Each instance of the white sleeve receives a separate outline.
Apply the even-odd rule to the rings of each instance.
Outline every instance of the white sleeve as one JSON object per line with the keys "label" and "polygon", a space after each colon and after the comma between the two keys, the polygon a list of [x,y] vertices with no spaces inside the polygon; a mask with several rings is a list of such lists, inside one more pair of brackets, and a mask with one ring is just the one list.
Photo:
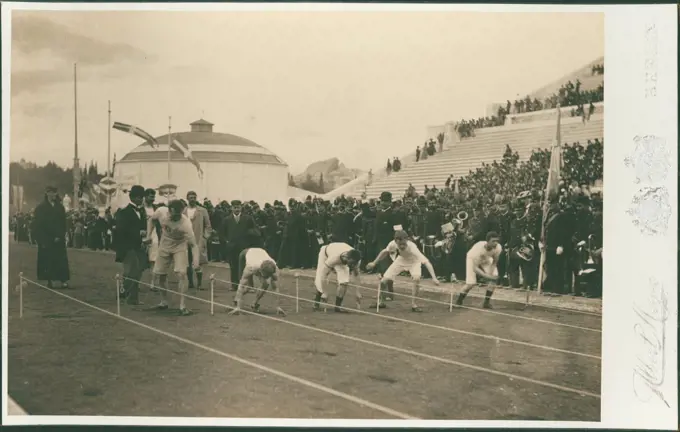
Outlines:
{"label": "white sleeve", "polygon": [[412,250],[415,256],[417,256],[419,260],[422,264],[429,262],[429,260],[418,248],[415,244],[412,244]]}
{"label": "white sleeve", "polygon": [[159,207],[159,208],[155,210],[151,218],[153,219],[151,220],[156,220],[160,221],[162,218],[165,213],[166,215],[167,209],[166,207]]}
{"label": "white sleeve", "polygon": [[187,236],[189,246],[193,246],[197,245],[193,230],[193,227],[189,219],[184,216],[183,217],[183,223],[182,225],[185,232]]}

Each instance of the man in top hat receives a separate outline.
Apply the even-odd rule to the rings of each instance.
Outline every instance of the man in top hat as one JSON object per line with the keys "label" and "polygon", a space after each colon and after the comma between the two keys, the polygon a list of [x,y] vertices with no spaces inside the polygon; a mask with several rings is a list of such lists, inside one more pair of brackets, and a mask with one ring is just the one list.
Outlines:
{"label": "man in top hat", "polygon": [[47,186],[44,200],[35,208],[33,225],[34,229],[34,236],[38,245],[37,274],[39,280],[46,280],[48,288],[52,288],[52,281],[61,281],[61,288],[67,288],[70,275],[66,246],[66,212],[58,196],[56,186]]}
{"label": "man in top hat", "polygon": [[[198,203],[196,192],[192,191],[187,193],[187,206],[183,213],[188,217],[192,224],[195,238],[198,246],[199,258],[199,267],[195,268],[196,282],[195,289],[202,290],[203,271],[201,266],[205,265],[208,261],[207,254],[207,242],[211,235],[212,231],[209,215],[207,210]],[[194,288],[194,272],[192,268],[188,267],[187,272],[189,288]],[[192,251],[190,248],[189,253],[189,262],[193,261]]]}
{"label": "man in top hat", "polygon": [[230,268],[230,273],[232,286],[230,290],[237,291],[240,279],[239,276],[239,257],[242,251],[250,246],[253,237],[259,234],[254,219],[249,215],[242,213],[242,203],[238,200],[231,201],[232,212],[221,224],[222,233],[221,238],[226,241],[227,256]]}

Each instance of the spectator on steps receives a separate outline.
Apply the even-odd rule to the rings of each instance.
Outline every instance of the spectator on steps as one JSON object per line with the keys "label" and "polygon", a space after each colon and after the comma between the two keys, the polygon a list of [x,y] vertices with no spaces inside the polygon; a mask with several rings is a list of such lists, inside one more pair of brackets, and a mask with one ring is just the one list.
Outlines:
{"label": "spectator on steps", "polygon": [[420,159],[421,152],[420,147],[421,146],[417,146],[416,153],[416,161],[417,163]]}

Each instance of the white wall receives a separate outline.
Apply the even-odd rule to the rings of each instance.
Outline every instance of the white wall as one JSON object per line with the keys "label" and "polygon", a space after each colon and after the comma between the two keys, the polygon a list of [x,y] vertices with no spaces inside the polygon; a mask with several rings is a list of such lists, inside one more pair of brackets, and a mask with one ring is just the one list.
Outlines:
{"label": "white wall", "polygon": [[[177,185],[177,197],[185,197],[187,192],[191,190],[197,192],[200,201],[206,196],[214,203],[223,200],[230,201],[236,199],[246,201],[253,200],[261,204],[288,196],[288,167],[284,165],[224,162],[201,162],[204,173],[203,179],[199,178],[195,167],[187,162],[171,162],[171,183]],[[127,183],[131,178],[135,178],[136,182],[146,188],[157,188],[161,185],[168,183],[167,162],[127,162],[123,161],[116,164],[114,176],[116,180],[125,178]]]}

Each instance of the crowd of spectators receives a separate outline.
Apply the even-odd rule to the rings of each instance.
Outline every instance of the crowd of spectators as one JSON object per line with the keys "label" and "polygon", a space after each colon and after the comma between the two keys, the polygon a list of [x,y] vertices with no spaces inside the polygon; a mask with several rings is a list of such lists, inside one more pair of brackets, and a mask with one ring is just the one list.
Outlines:
{"label": "crowd of spectators", "polygon": [[[551,155],[551,150],[535,150],[528,160],[520,162],[518,153],[512,151],[511,146],[507,146],[500,162],[494,161],[489,164],[483,163],[482,166],[456,181],[451,176],[446,180],[444,189],[438,191],[435,186],[427,189],[426,195],[434,190],[444,194],[457,189],[459,193],[469,196],[474,196],[483,205],[492,205],[496,195],[515,197],[524,192],[529,192],[540,195],[546,186]],[[562,152],[563,164],[561,173],[563,194],[589,194],[590,185],[602,179],[603,167],[603,142],[596,139],[590,140],[584,145],[579,142],[562,145]],[[407,195],[413,195],[410,190]]]}
{"label": "crowd of spectators", "polygon": [[[462,120],[456,123],[454,127],[461,138],[475,137],[474,131],[477,129],[500,126],[504,125],[508,114],[515,114],[535,112],[547,109],[554,109],[559,105],[563,107],[572,106],[577,107],[570,111],[570,116],[588,117],[592,114],[595,108],[593,104],[604,100],[604,84],[600,84],[597,88],[589,90],[583,90],[581,81],[577,79],[575,82],[569,81],[563,85],[551,96],[542,100],[528,96],[522,99],[518,99],[513,102],[507,100],[505,106],[500,106],[496,115],[489,117],[481,117],[476,119]],[[592,74],[604,75],[604,67],[601,65],[592,67]]]}
{"label": "crowd of spectators", "polygon": [[394,157],[391,161],[388,157],[386,168],[386,172],[388,176],[389,175],[393,172],[398,172],[401,170],[402,166],[400,159],[398,157]]}

